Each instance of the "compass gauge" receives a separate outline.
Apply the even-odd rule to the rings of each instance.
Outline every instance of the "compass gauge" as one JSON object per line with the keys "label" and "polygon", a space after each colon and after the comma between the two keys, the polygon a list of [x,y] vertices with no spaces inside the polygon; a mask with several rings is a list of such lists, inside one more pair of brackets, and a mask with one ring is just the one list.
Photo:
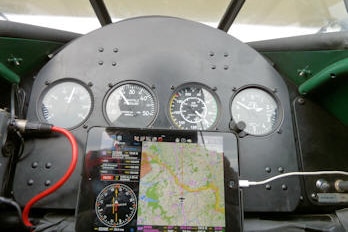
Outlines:
{"label": "compass gauge", "polygon": [[116,184],[112,184],[104,188],[99,194],[96,200],[95,207],[95,211],[98,218],[103,224],[109,227],[122,227],[131,222],[136,213],[137,209],[137,199],[135,194],[131,188],[123,184],[118,183]]}

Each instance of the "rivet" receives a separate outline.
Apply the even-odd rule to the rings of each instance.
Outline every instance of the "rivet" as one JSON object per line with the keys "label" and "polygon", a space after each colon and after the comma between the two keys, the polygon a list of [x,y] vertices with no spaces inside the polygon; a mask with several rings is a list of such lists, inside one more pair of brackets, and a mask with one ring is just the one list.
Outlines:
{"label": "rivet", "polygon": [[229,66],[228,65],[224,65],[224,70],[228,70],[229,68]]}
{"label": "rivet", "polygon": [[300,98],[296,101],[300,104],[303,105],[305,102],[306,101],[302,98]]}
{"label": "rivet", "polygon": [[45,167],[48,169],[52,167],[52,163],[49,162],[45,164]]}
{"label": "rivet", "polygon": [[31,166],[33,167],[31,168],[37,168],[38,166],[38,162],[33,162]]}
{"label": "rivet", "polygon": [[45,186],[47,186],[51,185],[51,181],[50,180],[46,180],[45,182]]}
{"label": "rivet", "polygon": [[83,127],[85,129],[89,128],[88,127],[88,125],[84,124]]}
{"label": "rivet", "polygon": [[266,167],[265,170],[268,174],[269,173],[271,172],[271,168],[270,167]]}
{"label": "rivet", "polygon": [[92,82],[88,82],[87,86],[88,85],[90,87],[94,86],[93,85],[93,83]]}
{"label": "rivet", "polygon": [[235,182],[233,180],[229,182],[229,186],[230,188],[234,188],[235,186]]}
{"label": "rivet", "polygon": [[266,190],[271,190],[271,185],[270,184],[266,184],[265,188],[266,186]]}
{"label": "rivet", "polygon": [[284,173],[284,168],[283,167],[279,167],[278,170],[279,173]]}
{"label": "rivet", "polygon": [[113,51],[115,53],[116,53],[120,50],[118,48],[114,48]]}
{"label": "rivet", "polygon": [[212,51],[210,51],[209,54],[211,57],[215,55],[216,54]]}
{"label": "rivet", "polygon": [[287,185],[284,184],[280,187],[282,187],[282,191],[283,189],[284,191],[288,189]]}
{"label": "rivet", "polygon": [[99,65],[103,65],[103,61],[99,61],[98,63]]}
{"label": "rivet", "polygon": [[226,51],[224,54],[224,57],[228,57],[229,55]]}
{"label": "rivet", "polygon": [[105,49],[101,47],[99,48],[98,49],[99,52],[103,52],[104,50]]}
{"label": "rivet", "polygon": [[112,66],[116,66],[118,64],[116,62],[112,62]]}
{"label": "rivet", "polygon": [[172,90],[176,89],[175,88],[173,85],[169,88]]}
{"label": "rivet", "polygon": [[216,65],[212,65],[211,68],[211,69],[215,70],[216,69]]}
{"label": "rivet", "polygon": [[34,184],[34,180],[30,179],[26,182],[28,183],[26,184],[30,186]]}

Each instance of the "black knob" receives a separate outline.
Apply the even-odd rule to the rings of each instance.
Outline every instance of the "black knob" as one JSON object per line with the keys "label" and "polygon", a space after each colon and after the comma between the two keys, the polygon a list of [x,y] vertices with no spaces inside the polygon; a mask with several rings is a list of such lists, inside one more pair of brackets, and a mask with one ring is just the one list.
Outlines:
{"label": "black knob", "polygon": [[240,121],[236,123],[236,122],[232,120],[230,123],[230,129],[238,133],[242,132],[246,127],[246,125],[244,121]]}

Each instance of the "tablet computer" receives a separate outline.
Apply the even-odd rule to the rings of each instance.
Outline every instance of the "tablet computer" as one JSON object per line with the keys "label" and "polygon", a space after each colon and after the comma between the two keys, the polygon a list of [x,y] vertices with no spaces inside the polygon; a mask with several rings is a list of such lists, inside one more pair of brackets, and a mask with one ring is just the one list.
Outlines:
{"label": "tablet computer", "polygon": [[238,158],[237,139],[233,133],[198,131],[186,131],[143,129],[92,127],[88,132],[82,177],[76,214],[76,231],[142,231],[147,232],[168,231],[183,231],[187,232],[196,231],[241,231],[241,212],[238,182]]}

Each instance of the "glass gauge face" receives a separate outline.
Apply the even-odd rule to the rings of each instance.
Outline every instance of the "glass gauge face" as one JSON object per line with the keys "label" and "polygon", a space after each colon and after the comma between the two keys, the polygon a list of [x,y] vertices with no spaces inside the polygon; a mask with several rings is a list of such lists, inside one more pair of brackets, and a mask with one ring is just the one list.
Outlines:
{"label": "glass gauge face", "polygon": [[169,103],[169,115],[172,122],[177,128],[181,129],[200,130],[204,130],[213,128],[216,124],[218,119],[219,113],[219,103],[216,95],[206,87],[195,84],[190,85],[186,85],[176,90],[172,96]]}
{"label": "glass gauge face", "polygon": [[231,108],[231,112],[233,120],[238,123],[238,122],[243,121],[246,125],[245,132],[252,135],[264,135],[269,133],[273,131],[277,124],[279,117],[279,107],[275,98],[268,92],[259,88],[246,88],[237,93],[234,97],[232,101]]}
{"label": "glass gauge face", "polygon": [[135,194],[131,188],[126,185],[122,184],[111,184],[102,190],[97,197],[95,205],[95,211],[98,218],[103,224],[109,227],[120,227],[124,226],[130,222],[136,214],[137,208],[137,199]]}
{"label": "glass gauge face", "polygon": [[154,120],[156,116],[158,108],[158,104],[156,100],[154,95],[150,89],[143,85],[136,83],[126,83],[115,87],[107,97],[105,105],[105,110],[106,116],[110,123],[117,126],[142,127],[150,125]]}
{"label": "glass gauge face", "polygon": [[66,81],[64,82],[60,82],[56,84],[52,84],[49,88],[44,94],[41,101],[40,108],[41,114],[44,120],[51,124],[65,128],[71,128],[75,127],[79,125],[86,120],[92,108],[92,98],[90,92],[82,85],[76,82],[70,81]]}

